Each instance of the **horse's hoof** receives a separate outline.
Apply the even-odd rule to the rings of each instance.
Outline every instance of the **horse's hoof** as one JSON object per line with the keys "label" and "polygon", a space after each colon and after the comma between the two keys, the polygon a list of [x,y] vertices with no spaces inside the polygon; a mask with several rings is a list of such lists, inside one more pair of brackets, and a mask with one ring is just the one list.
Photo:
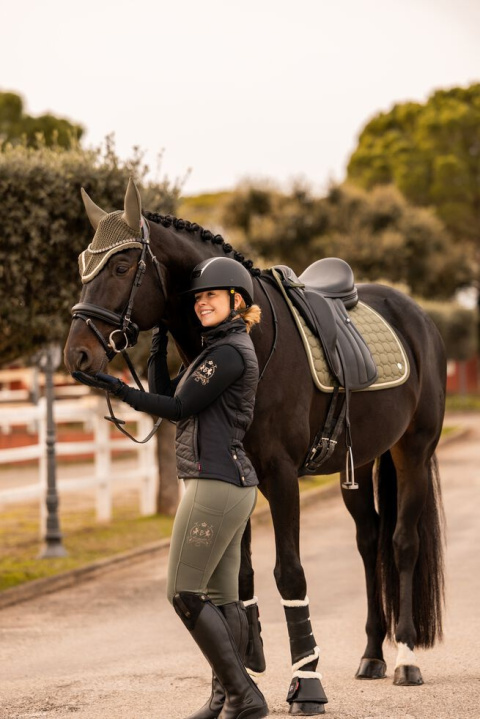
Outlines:
{"label": "horse's hoof", "polygon": [[370,680],[375,679],[382,679],[386,677],[386,663],[382,660],[371,658],[363,657],[358,668],[355,678],[360,679],[366,679]]}
{"label": "horse's hoof", "polygon": [[418,686],[424,684],[420,669],[416,666],[412,665],[401,665],[395,668],[393,684],[403,686]]}
{"label": "horse's hoof", "polygon": [[325,703],[309,702],[292,702],[290,705],[289,714],[299,716],[310,716],[324,714],[325,712]]}

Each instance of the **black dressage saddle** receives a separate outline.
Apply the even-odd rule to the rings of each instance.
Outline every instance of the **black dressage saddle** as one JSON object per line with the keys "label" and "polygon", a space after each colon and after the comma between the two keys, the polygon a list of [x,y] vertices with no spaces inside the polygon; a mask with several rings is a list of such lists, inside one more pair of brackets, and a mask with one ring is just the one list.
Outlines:
{"label": "black dressage saddle", "polygon": [[358,303],[358,294],[351,267],[343,260],[338,258],[325,258],[312,263],[298,278],[292,269],[284,265],[278,265],[272,268],[281,276],[282,284],[289,298],[312,332],[321,342],[328,365],[339,386],[351,391],[365,389],[377,380],[378,371],[369,348],[348,314],[347,310],[352,308]]}

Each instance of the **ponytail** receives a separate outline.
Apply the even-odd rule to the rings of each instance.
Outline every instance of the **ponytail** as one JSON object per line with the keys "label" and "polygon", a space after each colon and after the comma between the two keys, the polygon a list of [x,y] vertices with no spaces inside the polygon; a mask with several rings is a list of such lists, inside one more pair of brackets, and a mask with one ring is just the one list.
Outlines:
{"label": "ponytail", "polygon": [[254,304],[247,308],[243,300],[242,303],[237,311],[241,316],[245,322],[246,326],[247,333],[249,333],[254,326],[260,322],[261,318],[261,309],[258,305]]}

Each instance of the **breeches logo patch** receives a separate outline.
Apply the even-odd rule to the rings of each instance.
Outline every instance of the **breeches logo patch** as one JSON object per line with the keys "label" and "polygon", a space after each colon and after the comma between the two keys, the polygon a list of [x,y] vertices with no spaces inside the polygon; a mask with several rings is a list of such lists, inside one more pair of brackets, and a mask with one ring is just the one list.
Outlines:
{"label": "breeches logo patch", "polygon": [[188,543],[197,546],[207,546],[211,544],[213,538],[214,532],[213,526],[208,524],[205,522],[198,522],[194,524],[189,533],[188,539]]}

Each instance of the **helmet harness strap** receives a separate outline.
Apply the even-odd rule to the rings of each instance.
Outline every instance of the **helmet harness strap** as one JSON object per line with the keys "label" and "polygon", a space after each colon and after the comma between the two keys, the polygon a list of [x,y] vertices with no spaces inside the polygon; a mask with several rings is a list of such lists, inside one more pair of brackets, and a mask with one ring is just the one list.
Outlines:
{"label": "helmet harness strap", "polygon": [[230,305],[230,309],[229,320],[233,319],[236,315],[235,302],[235,287],[234,289],[233,287],[229,289]]}

